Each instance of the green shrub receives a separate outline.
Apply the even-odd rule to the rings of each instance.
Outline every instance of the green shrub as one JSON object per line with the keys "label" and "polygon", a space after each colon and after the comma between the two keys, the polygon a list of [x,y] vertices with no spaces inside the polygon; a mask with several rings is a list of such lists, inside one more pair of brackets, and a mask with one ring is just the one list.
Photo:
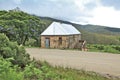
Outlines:
{"label": "green shrub", "polygon": [[34,63],[30,63],[32,64],[26,66],[23,72],[24,72],[24,78],[29,79],[38,80],[40,78],[42,80],[43,79],[41,75],[43,74],[42,71],[34,66]]}
{"label": "green shrub", "polygon": [[87,46],[90,52],[91,51],[96,51],[103,52],[116,53],[120,53],[120,46],[116,45],[105,45],[101,44],[103,45],[99,44],[88,44]]}
{"label": "green shrub", "polygon": [[119,51],[120,51],[120,46],[112,46],[113,48]]}
{"label": "green shrub", "polygon": [[115,53],[119,53],[119,51],[115,49],[110,46],[105,46],[104,51],[105,52]]}
{"label": "green shrub", "polygon": [[31,47],[35,46],[35,44],[36,40],[32,39],[28,39],[30,40],[26,41],[25,46]]}
{"label": "green shrub", "polygon": [[27,54],[24,47],[22,46],[17,45],[17,43],[9,41],[9,39],[5,36],[7,35],[1,34],[0,35],[0,56],[2,56],[4,58],[9,58],[13,57],[15,59],[10,61],[13,62],[11,63],[18,65],[22,67],[22,68],[25,67],[26,64],[29,63],[30,58],[29,55],[30,54]]}
{"label": "green shrub", "polygon": [[[24,80],[24,77],[22,72],[17,71],[17,68],[19,67],[12,65],[13,64],[9,61],[13,58],[10,58],[6,59],[6,60],[0,57],[0,80]],[[12,66],[13,66],[13,67],[12,68]]]}

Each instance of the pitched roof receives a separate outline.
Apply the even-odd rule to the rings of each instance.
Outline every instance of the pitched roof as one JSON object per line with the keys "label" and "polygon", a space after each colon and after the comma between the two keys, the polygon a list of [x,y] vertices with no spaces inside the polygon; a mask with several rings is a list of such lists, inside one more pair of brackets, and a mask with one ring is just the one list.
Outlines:
{"label": "pitched roof", "polygon": [[43,35],[68,35],[81,34],[76,28],[71,25],[61,23],[55,22],[53,22],[45,31],[40,34]]}

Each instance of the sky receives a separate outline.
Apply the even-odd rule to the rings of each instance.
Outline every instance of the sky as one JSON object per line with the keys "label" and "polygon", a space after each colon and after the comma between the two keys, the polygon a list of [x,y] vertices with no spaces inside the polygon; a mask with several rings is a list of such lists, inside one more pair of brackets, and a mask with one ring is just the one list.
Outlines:
{"label": "sky", "polygon": [[100,25],[112,27],[120,28],[120,0],[0,0],[0,10],[10,10],[15,8],[18,7],[23,11],[28,12],[26,13],[34,14],[38,16],[50,17],[58,19],[66,20],[67,21],[74,22],[80,24],[89,24]]}

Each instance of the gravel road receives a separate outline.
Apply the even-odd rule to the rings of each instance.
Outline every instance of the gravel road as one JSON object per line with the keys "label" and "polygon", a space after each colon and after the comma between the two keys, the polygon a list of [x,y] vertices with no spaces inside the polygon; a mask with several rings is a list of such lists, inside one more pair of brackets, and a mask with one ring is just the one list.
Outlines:
{"label": "gravel road", "polygon": [[32,59],[33,57],[39,60],[43,60],[44,62],[44,60],[50,63],[51,65],[56,66],[68,67],[77,69],[81,69],[89,71],[93,71],[101,74],[107,74],[115,76],[120,77],[120,54],[114,54],[106,53],[90,52],[77,51],[73,50],[66,50],[52,49],[48,49],[32,48],[26,48],[27,51],[31,56]]}

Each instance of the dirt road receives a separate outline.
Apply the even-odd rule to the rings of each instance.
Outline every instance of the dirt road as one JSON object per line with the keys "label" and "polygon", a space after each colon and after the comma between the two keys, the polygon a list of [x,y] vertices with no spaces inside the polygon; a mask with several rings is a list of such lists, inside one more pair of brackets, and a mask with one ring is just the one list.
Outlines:
{"label": "dirt road", "polygon": [[27,52],[32,56],[30,57],[34,57],[39,60],[44,60],[48,62],[54,66],[54,65],[58,66],[69,67],[77,69],[83,69],[88,71],[92,71],[103,74],[109,74],[111,75],[120,77],[120,54],[101,53],[93,52],[84,52],[80,51],[68,50],[64,50],[52,49],[48,49],[32,48],[26,48]]}

